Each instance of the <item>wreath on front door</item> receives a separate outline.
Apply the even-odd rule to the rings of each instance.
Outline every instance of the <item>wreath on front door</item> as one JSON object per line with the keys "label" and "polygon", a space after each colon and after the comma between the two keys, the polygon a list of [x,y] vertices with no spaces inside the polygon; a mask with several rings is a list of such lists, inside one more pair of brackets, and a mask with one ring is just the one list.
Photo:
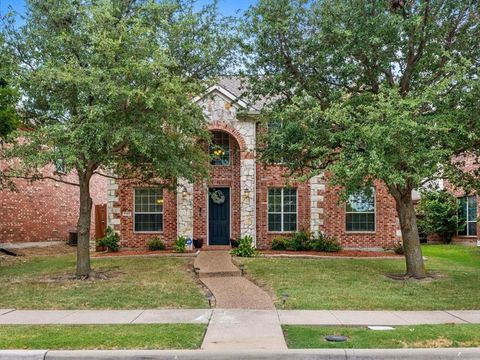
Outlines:
{"label": "wreath on front door", "polygon": [[212,200],[213,203],[218,204],[223,204],[225,201],[225,196],[221,190],[216,190],[212,192],[211,192],[210,196]]}

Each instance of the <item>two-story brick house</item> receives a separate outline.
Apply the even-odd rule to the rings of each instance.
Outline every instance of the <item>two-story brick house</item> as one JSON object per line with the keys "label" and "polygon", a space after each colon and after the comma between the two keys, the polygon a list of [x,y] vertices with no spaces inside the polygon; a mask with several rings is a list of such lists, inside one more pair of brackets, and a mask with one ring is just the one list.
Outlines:
{"label": "two-story brick house", "polygon": [[176,192],[156,187],[139,186],[110,179],[108,187],[107,217],[109,225],[120,233],[123,247],[145,247],[149,240],[158,235],[170,246],[179,235],[191,238],[203,238],[206,245],[228,245],[229,239],[251,235],[258,248],[268,248],[276,235],[287,235],[299,229],[314,232],[322,231],[339,239],[344,247],[363,248],[380,248],[393,245],[401,239],[394,202],[381,183],[376,183],[372,196],[352,198],[347,204],[339,202],[337,189],[329,187],[324,177],[317,176],[304,183],[285,178],[285,169],[280,165],[267,166],[257,161],[255,152],[257,135],[261,129],[256,116],[259,112],[261,104],[251,104],[242,99],[240,79],[235,78],[222,78],[218,85],[210,88],[205,95],[194,100],[203,108],[218,156],[212,162],[209,179],[204,183],[191,184],[179,178]]}

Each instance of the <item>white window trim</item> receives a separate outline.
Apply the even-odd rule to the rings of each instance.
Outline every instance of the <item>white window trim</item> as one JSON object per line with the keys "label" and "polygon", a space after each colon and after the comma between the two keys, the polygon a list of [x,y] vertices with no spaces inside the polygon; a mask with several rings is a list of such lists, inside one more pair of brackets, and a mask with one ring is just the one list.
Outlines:
{"label": "white window trim", "polygon": [[[344,205],[345,215],[345,223],[344,221],[345,228],[345,232],[349,234],[375,234],[377,229],[376,225],[377,215],[376,194],[376,189],[372,187],[374,209],[373,211],[363,212],[357,212],[347,211],[348,199],[347,201]],[[347,230],[347,215],[350,214],[371,214],[373,213],[374,215],[374,230],[372,231],[368,230],[364,231],[360,230]]]}
{"label": "white window trim", "polygon": [[[460,199],[465,198],[466,200],[466,222],[465,220],[466,228],[466,232],[468,232],[464,235],[458,233],[458,226],[459,222],[457,222],[457,236],[467,238],[465,237],[472,238],[476,238],[478,234],[472,235],[469,234],[469,228],[468,224],[471,223],[475,223],[477,228],[477,220],[471,221],[468,220],[468,215],[469,209],[468,198],[471,197],[475,197],[476,201],[476,210],[478,207],[478,203],[477,205],[478,198],[474,195],[466,195],[459,197],[457,200],[457,207]],[[478,213],[477,216],[478,218]]]}
{"label": "white window trim", "polygon": [[[143,189],[152,189],[148,187],[135,187],[133,190],[133,222],[132,220],[133,226],[133,233],[144,234],[162,234],[164,231],[164,203],[162,205],[162,211],[160,212],[137,212],[135,209],[135,198],[136,190]],[[162,218],[162,230],[158,231],[139,231],[135,230],[135,215],[137,214],[161,214]],[[162,188],[158,187],[157,188],[161,190],[162,199],[164,202],[163,190]]]}
{"label": "white window trim", "polygon": [[[278,233],[276,234],[285,233],[293,233],[298,231],[298,188],[288,188],[291,189],[295,189],[296,199],[296,212],[284,212],[284,191],[285,187],[268,187],[267,190],[267,233]],[[281,212],[269,212],[269,193],[270,189],[281,189]],[[273,230],[269,230],[269,214],[281,214],[281,231]],[[296,216],[295,230],[291,230],[287,231],[284,230],[284,216],[282,216],[286,214],[295,214]]]}

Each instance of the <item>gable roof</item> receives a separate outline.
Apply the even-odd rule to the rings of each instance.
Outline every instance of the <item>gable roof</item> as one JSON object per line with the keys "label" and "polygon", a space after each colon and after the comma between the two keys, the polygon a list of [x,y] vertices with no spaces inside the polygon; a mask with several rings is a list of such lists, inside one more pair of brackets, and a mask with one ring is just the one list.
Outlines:
{"label": "gable roof", "polygon": [[213,93],[216,93],[235,104],[250,115],[258,114],[265,103],[265,101],[250,102],[244,95],[246,88],[245,84],[248,80],[239,76],[223,76],[218,79],[217,84],[210,87],[207,90],[204,94],[195,98],[194,101],[197,102],[209,95]]}

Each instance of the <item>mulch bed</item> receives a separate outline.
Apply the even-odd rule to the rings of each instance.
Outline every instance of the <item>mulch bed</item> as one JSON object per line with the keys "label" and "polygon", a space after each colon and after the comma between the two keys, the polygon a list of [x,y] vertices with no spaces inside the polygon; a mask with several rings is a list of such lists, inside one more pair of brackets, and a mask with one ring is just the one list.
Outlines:
{"label": "mulch bed", "polygon": [[196,254],[197,250],[187,251],[183,253],[178,253],[173,250],[151,251],[141,249],[143,250],[121,250],[117,252],[105,252],[97,253],[92,257],[104,257],[139,256],[191,256]]}
{"label": "mulch bed", "polygon": [[386,257],[397,258],[403,258],[403,256],[396,254],[392,252],[378,251],[352,250],[342,250],[338,252],[330,252],[308,251],[288,251],[266,250],[261,250],[260,254],[267,256],[279,256],[283,255],[290,256],[311,256],[334,257],[350,257],[373,258],[382,258]]}
{"label": "mulch bed", "polygon": [[[354,250],[342,250],[338,252],[301,251],[287,251],[265,250],[260,250],[260,255],[270,257],[268,256],[303,257],[335,257],[358,258],[403,258],[403,257],[392,252],[376,251]],[[196,254],[198,250],[193,250],[182,253],[178,253],[173,250],[152,251],[140,249],[138,250],[121,250],[117,252],[105,252],[97,253],[92,256],[97,258],[106,257],[137,256],[192,256]]]}

